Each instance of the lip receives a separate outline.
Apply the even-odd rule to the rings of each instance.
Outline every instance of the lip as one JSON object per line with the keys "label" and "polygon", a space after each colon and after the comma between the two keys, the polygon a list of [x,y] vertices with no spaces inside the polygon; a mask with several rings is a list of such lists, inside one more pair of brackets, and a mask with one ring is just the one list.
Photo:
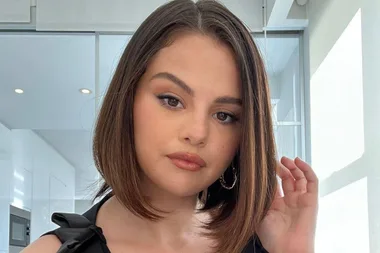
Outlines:
{"label": "lip", "polygon": [[196,171],[206,166],[206,163],[199,155],[191,153],[183,152],[178,152],[167,155],[167,156],[173,163],[173,164],[182,169],[193,171]]}

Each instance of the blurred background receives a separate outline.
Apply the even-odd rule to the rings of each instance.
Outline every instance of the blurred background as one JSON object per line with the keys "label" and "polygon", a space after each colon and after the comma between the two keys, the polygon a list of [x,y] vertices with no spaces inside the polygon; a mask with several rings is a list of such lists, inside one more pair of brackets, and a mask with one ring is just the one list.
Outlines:
{"label": "blurred background", "polygon": [[[0,253],[12,253],[19,252],[43,233],[56,227],[49,219],[54,211],[82,213],[90,207],[99,176],[94,166],[91,151],[92,132],[98,109],[121,54],[139,24],[156,8],[166,0],[115,0],[111,2],[98,0],[64,0],[0,0]],[[380,156],[380,135],[378,129],[380,122],[380,0],[221,0],[225,5],[249,26],[265,61],[270,84],[274,126],[279,155],[298,156],[312,164],[320,179],[320,207],[316,243],[316,253],[380,253],[380,170],[376,159]]]}

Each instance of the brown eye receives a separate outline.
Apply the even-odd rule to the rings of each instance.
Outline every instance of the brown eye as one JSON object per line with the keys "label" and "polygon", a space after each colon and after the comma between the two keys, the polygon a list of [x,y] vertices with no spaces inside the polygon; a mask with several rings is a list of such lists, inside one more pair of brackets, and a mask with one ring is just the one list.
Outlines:
{"label": "brown eye", "polygon": [[184,107],[180,100],[172,96],[168,95],[160,95],[156,97],[160,100],[160,101],[162,105],[171,109],[180,109],[184,108]]}
{"label": "brown eye", "polygon": [[218,120],[223,121],[225,121],[228,117],[230,115],[225,114],[227,113],[220,112],[216,114],[218,115],[217,116]]}
{"label": "brown eye", "polygon": [[233,115],[228,113],[222,112],[218,112],[213,115],[213,117],[217,119],[220,123],[225,124],[229,124],[234,123],[239,120]]}
{"label": "brown eye", "polygon": [[167,100],[167,104],[173,107],[176,107],[179,103],[179,101],[177,99],[173,98],[168,98]]}

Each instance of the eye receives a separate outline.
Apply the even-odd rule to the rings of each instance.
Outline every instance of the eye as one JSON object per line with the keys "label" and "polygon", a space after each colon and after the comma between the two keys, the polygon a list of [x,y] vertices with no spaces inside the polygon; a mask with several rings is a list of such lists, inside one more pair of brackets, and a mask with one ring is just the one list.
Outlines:
{"label": "eye", "polygon": [[214,117],[222,123],[225,124],[233,123],[237,121],[237,117],[232,114],[224,112],[216,112],[218,113],[214,114]]}
{"label": "eye", "polygon": [[180,100],[172,96],[168,95],[159,95],[158,98],[164,106],[175,109],[179,109],[184,108],[183,104],[180,101]]}

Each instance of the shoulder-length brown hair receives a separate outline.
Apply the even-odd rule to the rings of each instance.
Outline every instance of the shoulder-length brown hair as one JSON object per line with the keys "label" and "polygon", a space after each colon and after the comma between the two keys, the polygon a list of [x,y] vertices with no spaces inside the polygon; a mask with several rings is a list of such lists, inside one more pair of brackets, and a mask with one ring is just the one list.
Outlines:
{"label": "shoulder-length brown hair", "polygon": [[[134,144],[133,119],[133,107],[136,88],[152,57],[161,49],[169,45],[174,35],[188,30],[211,36],[230,47],[235,55],[236,63],[239,70],[242,89],[243,112],[242,123],[242,136],[238,154],[235,158],[235,166],[238,172],[238,182],[232,190],[228,191],[222,188],[218,180],[208,188],[203,210],[212,212],[213,218],[206,226],[218,243],[216,248],[217,252],[239,253],[255,232],[270,206],[275,194],[276,182],[276,157],[271,118],[271,107],[267,80],[263,62],[250,33],[241,21],[224,6],[214,0],[201,0],[195,3],[191,0],[174,0],[162,6],[152,13],[139,27],[129,42],[120,60],[102,105],[96,126],[93,147],[93,152],[96,165],[104,180],[104,184],[98,192],[96,198],[110,191],[134,214],[147,219],[156,220],[162,216],[146,201],[139,188],[139,171]],[[230,182],[234,179],[226,177],[226,181]]]}

